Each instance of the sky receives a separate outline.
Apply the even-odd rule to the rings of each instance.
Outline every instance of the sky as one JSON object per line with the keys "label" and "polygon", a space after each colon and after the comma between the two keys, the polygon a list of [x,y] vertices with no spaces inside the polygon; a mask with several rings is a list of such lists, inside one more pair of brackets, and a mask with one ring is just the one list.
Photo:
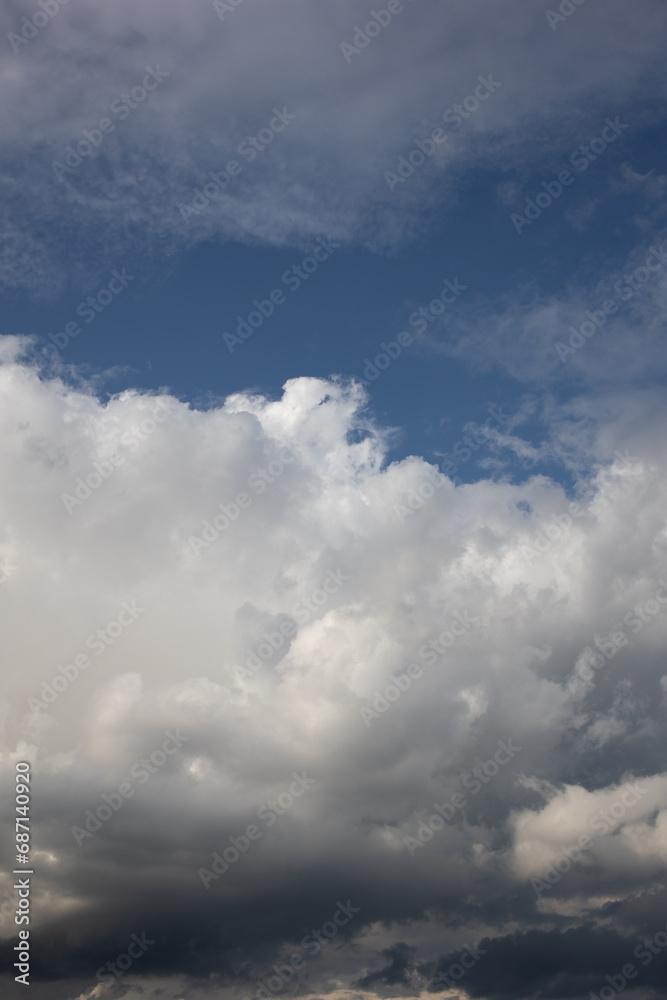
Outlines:
{"label": "sky", "polygon": [[562,1000],[665,1000],[667,996],[666,545],[667,84],[664,73],[667,8],[661,0],[563,0],[550,6],[512,0],[382,0],[377,4],[296,0],[114,0],[7,0],[0,11],[0,298],[0,791],[0,979],[4,996],[40,1000]]}

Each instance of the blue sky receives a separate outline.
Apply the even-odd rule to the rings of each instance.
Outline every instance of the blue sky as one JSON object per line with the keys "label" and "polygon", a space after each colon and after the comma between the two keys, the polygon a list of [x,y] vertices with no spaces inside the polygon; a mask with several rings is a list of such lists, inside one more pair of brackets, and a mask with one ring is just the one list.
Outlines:
{"label": "blue sky", "polygon": [[35,1000],[269,1000],[272,996],[319,1000],[615,1000],[664,1000],[667,642],[666,418],[667,196],[664,60],[667,12],[662,0],[560,0],[554,7],[517,0],[383,0],[380,5],[265,0],[9,2],[1,9],[0,322],[0,790],[10,804],[17,774],[31,773],[31,918],[26,978],[15,977],[14,811],[0,815],[0,973],[4,995],[20,997],[28,980]]}
{"label": "blue sky", "polygon": [[[424,325],[408,318],[439,295],[446,279],[457,280],[466,290],[438,316],[428,314],[427,338],[421,337],[369,389],[372,407],[382,422],[398,429],[390,457],[416,453],[435,461],[454,445],[467,421],[483,420],[489,404],[500,404],[515,414],[526,388],[494,364],[481,373],[478,358],[440,358],[432,343],[447,339],[450,322],[461,321],[482,304],[489,313],[519,289],[525,297],[567,297],[572,284],[593,303],[594,289],[646,240],[647,198],[641,186],[622,182],[627,170],[641,176],[654,176],[664,155],[664,131],[652,123],[654,108],[635,107],[633,124],[584,172],[573,171],[575,182],[544,214],[518,233],[510,216],[572,163],[569,155],[554,154],[543,136],[535,136],[536,163],[499,169],[469,167],[457,177],[455,198],[449,190],[427,213],[414,206],[416,233],[392,249],[370,249],[344,239],[307,280],[281,279],[317,245],[315,239],[290,248],[207,241],[163,259],[155,253],[138,259],[129,246],[92,280],[70,283],[46,301],[21,291],[6,294],[6,332],[37,334],[40,344],[77,317],[76,307],[106,284],[114,265],[135,276],[123,292],[68,344],[62,360],[87,372],[105,373],[101,391],[112,393],[128,386],[150,390],[165,388],[204,407],[232,392],[252,388],[277,398],[285,381],[294,375],[363,377],[364,363],[403,330],[420,333]],[[252,311],[254,299],[263,299],[277,287],[286,297],[247,342],[229,349],[222,338]],[[566,399],[579,387],[546,371],[555,349],[544,344],[545,378],[535,380],[535,391]],[[599,132],[584,121],[571,129],[569,154]],[[438,199],[438,181],[428,163],[430,196]],[[466,480],[479,474],[473,462],[463,471]]]}

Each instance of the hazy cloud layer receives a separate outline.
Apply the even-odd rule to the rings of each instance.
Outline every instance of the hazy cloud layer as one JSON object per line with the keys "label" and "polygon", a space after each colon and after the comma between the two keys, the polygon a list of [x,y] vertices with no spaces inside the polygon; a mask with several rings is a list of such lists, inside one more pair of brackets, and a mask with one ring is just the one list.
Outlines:
{"label": "hazy cloud layer", "polygon": [[[551,170],[587,130],[632,107],[632,127],[657,122],[656,103],[664,95],[663,44],[666,12],[660,1],[585,3],[553,31],[543,9],[517,0],[449,0],[446,6],[431,0],[410,3],[352,56],[340,46],[353,44],[370,13],[349,0],[315,8],[305,0],[248,0],[217,13],[212,3],[183,4],[175,0],[68,3],[51,17],[11,0],[0,12],[0,34],[7,40],[0,60],[4,99],[2,112],[2,282],[49,295],[67,280],[81,286],[120,261],[145,266],[152,256],[211,239],[298,246],[325,232],[372,247],[393,247],[425,226],[423,210],[435,202],[450,199],[466,167],[529,170],[541,162]],[[425,165],[391,190],[384,177],[415,144],[440,126],[450,133]],[[475,93],[479,78],[490,75],[501,85],[464,121],[443,114]],[[241,166],[219,195],[199,196],[195,212],[184,212],[214,171],[224,171],[231,158]],[[277,109],[295,117],[279,132],[265,133]],[[238,149],[249,136],[259,136],[258,146]],[[61,253],[64,239],[69,247],[66,267]],[[150,79],[141,93],[148,70],[161,75]]]}

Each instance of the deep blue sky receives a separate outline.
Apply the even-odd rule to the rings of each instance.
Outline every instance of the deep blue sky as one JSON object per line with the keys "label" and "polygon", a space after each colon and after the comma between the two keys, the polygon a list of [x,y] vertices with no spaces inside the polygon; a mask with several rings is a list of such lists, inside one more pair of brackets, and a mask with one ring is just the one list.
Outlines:
{"label": "deep blue sky", "polygon": [[[380,344],[411,328],[407,317],[437,296],[446,277],[467,286],[465,291],[428,330],[447,335],[448,317],[461,318],[482,304],[492,314],[496,303],[517,289],[543,296],[557,296],[573,282],[592,298],[592,289],[642,242],[635,216],[645,208],[644,198],[620,184],[624,165],[644,176],[664,162],[665,138],[661,128],[630,128],[532,224],[517,235],[509,216],[568,164],[569,156],[545,155],[533,171],[470,169],[459,177],[459,192],[422,218],[423,235],[392,251],[376,251],[344,244],[294,291],[281,282],[282,273],[301,262],[315,241],[287,249],[207,242],[165,258],[134,259],[131,250],[115,264],[137,277],[62,353],[63,359],[89,373],[110,372],[100,390],[112,393],[128,386],[154,390],[168,385],[178,396],[204,408],[230,393],[251,387],[275,398],[286,380],[296,376],[362,375],[365,359],[375,357]],[[444,358],[422,343],[414,343],[369,388],[372,408],[382,423],[398,428],[391,458],[417,452],[434,462],[460,438],[466,421],[484,421],[489,404],[502,404],[506,412],[515,413],[525,388],[495,365],[481,372],[473,359]],[[63,329],[83,297],[104,283],[73,286],[47,302],[17,293],[5,298],[5,329],[41,336]],[[249,339],[230,353],[222,339],[223,331],[235,332],[239,315],[248,316],[255,298],[264,299],[274,287],[283,289],[287,298]],[[568,384],[543,386],[537,383],[530,390],[568,397]],[[567,216],[595,202],[593,217],[579,225]],[[506,205],[498,193],[508,184],[515,185],[515,202]],[[458,471],[464,480],[477,477],[474,461]],[[571,148],[591,133],[585,126],[572,140]],[[527,426],[522,431],[529,437],[540,432]]]}

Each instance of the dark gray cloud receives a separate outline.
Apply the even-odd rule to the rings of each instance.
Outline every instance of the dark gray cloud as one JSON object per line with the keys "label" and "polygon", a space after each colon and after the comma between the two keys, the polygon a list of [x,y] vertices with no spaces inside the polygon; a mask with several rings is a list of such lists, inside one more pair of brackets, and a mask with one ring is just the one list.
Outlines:
{"label": "dark gray cloud", "polygon": [[[579,997],[611,987],[607,977],[615,977],[621,991],[624,977],[620,971],[625,965],[632,964],[635,973],[626,981],[630,987],[641,990],[640,996],[665,997],[665,959],[659,955],[644,966],[645,956],[636,957],[635,949],[642,947],[640,938],[626,938],[611,930],[589,926],[560,930],[519,932],[496,939],[483,939],[479,944],[479,951],[485,954],[460,979],[461,987],[472,997],[507,998],[539,997],[554,998]],[[440,960],[434,977],[448,972],[461,956],[452,952]]]}

